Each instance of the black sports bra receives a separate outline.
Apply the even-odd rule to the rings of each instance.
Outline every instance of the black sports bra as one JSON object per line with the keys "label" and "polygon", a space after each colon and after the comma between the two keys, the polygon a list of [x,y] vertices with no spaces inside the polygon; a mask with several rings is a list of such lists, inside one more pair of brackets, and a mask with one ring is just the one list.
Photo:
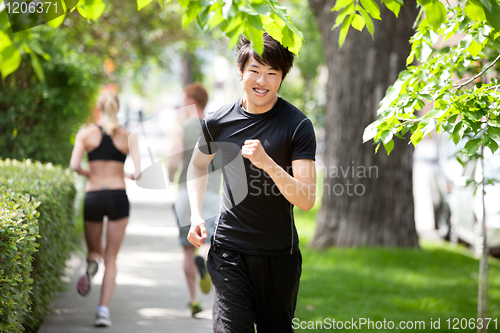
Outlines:
{"label": "black sports bra", "polygon": [[101,126],[97,125],[101,131],[102,135],[101,141],[99,146],[90,152],[88,152],[88,161],[103,160],[109,160],[118,161],[124,163],[127,155],[123,153],[117,149],[113,143],[112,138],[102,130]]}

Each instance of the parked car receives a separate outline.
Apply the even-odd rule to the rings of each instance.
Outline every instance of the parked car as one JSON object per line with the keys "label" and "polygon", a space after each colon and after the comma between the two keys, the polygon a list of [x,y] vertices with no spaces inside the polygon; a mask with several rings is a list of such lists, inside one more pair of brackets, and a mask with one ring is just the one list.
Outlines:
{"label": "parked car", "polygon": [[[482,252],[482,245],[481,228],[483,215],[481,191],[482,193],[482,185],[476,188],[473,184],[469,184],[470,180],[481,181],[482,165],[480,160],[469,160],[462,164],[457,161],[457,153],[465,146],[465,140],[456,145],[450,140],[443,136],[439,145],[438,155],[434,162],[432,188],[434,207],[435,225],[440,236],[447,240],[464,242],[472,247],[478,252]],[[500,183],[485,185],[485,205],[487,237],[487,243],[491,254],[500,255]],[[500,155],[491,153],[490,149],[485,149],[484,173],[485,179],[493,179],[500,180]]]}

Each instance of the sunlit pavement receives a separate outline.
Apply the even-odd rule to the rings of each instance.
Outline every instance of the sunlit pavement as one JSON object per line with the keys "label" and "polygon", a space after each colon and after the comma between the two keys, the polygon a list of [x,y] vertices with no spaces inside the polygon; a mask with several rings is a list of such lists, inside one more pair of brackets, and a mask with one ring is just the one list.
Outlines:
{"label": "sunlit pavement", "polygon": [[[182,251],[178,243],[178,232],[172,211],[171,196],[167,190],[148,190],[140,188],[132,181],[127,181],[127,191],[131,204],[131,214],[124,242],[120,251],[117,263],[118,270],[117,285],[110,307],[113,326],[104,330],[108,332],[130,333],[128,332],[149,333],[181,332],[186,333],[212,332],[211,319],[212,294],[199,296],[204,310],[193,319],[187,304],[189,300],[187,287],[182,269]],[[59,295],[54,304],[55,313],[41,326],[39,333],[66,333],[93,332],[100,329],[93,326],[95,309],[98,303],[103,271],[102,266],[94,279],[95,284],[91,294],[86,297],[78,296],[76,289],[76,282],[84,270],[84,254],[75,256],[71,261],[69,272],[70,280],[66,291]],[[149,165],[146,159],[145,166]]]}

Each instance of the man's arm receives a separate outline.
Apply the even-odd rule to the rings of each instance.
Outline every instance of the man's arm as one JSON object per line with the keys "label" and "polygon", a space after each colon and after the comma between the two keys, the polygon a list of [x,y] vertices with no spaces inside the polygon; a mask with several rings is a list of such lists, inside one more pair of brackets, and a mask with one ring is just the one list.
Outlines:
{"label": "man's arm", "polygon": [[191,227],[188,235],[188,239],[194,246],[199,247],[203,244],[207,236],[205,222],[202,217],[202,209],[203,201],[207,186],[208,180],[208,166],[214,155],[207,155],[202,153],[196,144],[187,172],[187,188],[191,211]]}
{"label": "man's arm", "polygon": [[168,165],[168,173],[169,181],[172,182],[174,181],[174,176],[181,162],[182,158],[182,153],[184,149],[183,142],[184,131],[180,125],[176,125],[170,136],[170,140],[171,144],[169,152]]}
{"label": "man's arm", "polygon": [[305,211],[309,210],[314,206],[316,194],[316,172],[314,160],[306,159],[301,159],[292,161],[293,177],[277,164],[265,151],[259,140],[246,140],[242,150],[242,156],[249,159],[255,166],[265,171],[272,179],[282,194],[289,202]]}

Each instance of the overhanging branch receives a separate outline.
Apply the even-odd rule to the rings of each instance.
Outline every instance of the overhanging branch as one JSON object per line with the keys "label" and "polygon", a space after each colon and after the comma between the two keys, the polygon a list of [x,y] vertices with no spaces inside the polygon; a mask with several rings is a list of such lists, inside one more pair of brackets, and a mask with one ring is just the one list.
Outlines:
{"label": "overhanging branch", "polygon": [[492,63],[481,71],[481,72],[469,79],[465,82],[461,84],[453,85],[454,89],[455,88],[454,92],[455,91],[470,83],[482,75],[489,69],[500,59],[500,54]]}

